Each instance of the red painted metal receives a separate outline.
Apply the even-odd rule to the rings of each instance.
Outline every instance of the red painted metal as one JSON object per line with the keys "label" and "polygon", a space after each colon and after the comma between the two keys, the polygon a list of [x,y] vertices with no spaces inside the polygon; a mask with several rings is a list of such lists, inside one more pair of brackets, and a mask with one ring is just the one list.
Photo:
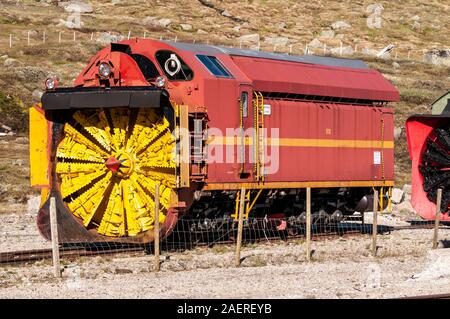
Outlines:
{"label": "red painted metal", "polygon": [[[412,177],[412,186],[411,203],[416,212],[425,219],[430,220],[435,220],[436,204],[427,199],[427,195],[423,188],[423,176],[419,171],[419,167],[421,164],[422,155],[425,150],[426,140],[435,127],[437,127],[449,122],[450,118],[450,115],[416,115],[409,117],[406,123],[406,132],[410,157],[412,164],[411,179]],[[450,221],[450,216],[447,214],[441,214],[441,221]]]}

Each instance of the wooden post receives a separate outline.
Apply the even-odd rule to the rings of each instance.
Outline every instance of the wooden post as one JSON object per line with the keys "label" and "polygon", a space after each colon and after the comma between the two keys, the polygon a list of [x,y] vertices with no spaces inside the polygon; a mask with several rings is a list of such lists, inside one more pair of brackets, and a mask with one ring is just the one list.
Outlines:
{"label": "wooden post", "polygon": [[9,39],[9,47],[12,48],[12,34],[10,34]]}
{"label": "wooden post", "polygon": [[306,190],[306,260],[309,261],[311,260],[311,189],[309,186]]}
{"label": "wooden post", "polygon": [[440,221],[440,217],[441,213],[440,210],[442,194],[442,190],[440,187],[437,191],[436,213],[435,218],[435,224],[433,240],[433,247],[431,248],[436,249],[438,246],[438,233]]}
{"label": "wooden post", "polygon": [[51,196],[50,203],[50,220],[51,232],[52,248],[53,264],[54,274],[55,278],[61,278],[60,261],[59,248],[58,233],[57,222],[56,207],[55,198]]}
{"label": "wooden post", "polygon": [[373,214],[372,233],[372,254],[375,258],[377,251],[377,229],[378,225],[377,225],[378,205],[378,190],[374,190],[373,205]]}
{"label": "wooden post", "polygon": [[74,31],[73,34],[73,42],[76,42],[76,31]]}
{"label": "wooden post", "polygon": [[155,214],[154,229],[154,244],[155,266],[155,270],[158,271],[160,270],[160,234],[159,213],[159,204],[160,200],[159,196],[160,186],[158,182],[155,187],[155,202],[154,200],[155,205],[154,216]]}
{"label": "wooden post", "polygon": [[240,204],[239,208],[238,225],[238,230],[236,246],[235,263],[236,267],[240,266],[241,254],[242,235],[243,229],[243,219],[245,204],[245,199],[246,191],[245,187],[242,187],[240,193]]}
{"label": "wooden post", "polygon": [[30,43],[30,31],[28,31],[27,34],[27,44],[29,47]]}
{"label": "wooden post", "polygon": [[60,30],[58,38],[58,43],[61,43],[62,32]]}

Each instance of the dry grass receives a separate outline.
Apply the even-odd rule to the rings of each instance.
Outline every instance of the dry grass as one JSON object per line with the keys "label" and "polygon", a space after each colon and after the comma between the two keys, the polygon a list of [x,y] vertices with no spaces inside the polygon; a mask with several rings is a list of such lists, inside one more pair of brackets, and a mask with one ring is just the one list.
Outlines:
{"label": "dry grass", "polygon": [[[89,40],[92,32],[97,36],[102,32],[127,34],[132,29],[132,36],[141,36],[146,32],[149,37],[176,38],[239,46],[237,38],[243,34],[260,33],[262,49],[272,50],[274,46],[265,44],[265,37],[283,36],[289,38],[294,52],[300,54],[306,43],[317,37],[336,20],[344,20],[351,24],[352,29],[337,32],[345,45],[373,48],[378,50],[391,42],[399,47],[399,69],[392,67],[392,60],[382,60],[360,56],[374,68],[379,70],[399,88],[403,101],[394,105],[396,114],[395,127],[403,127],[407,117],[414,113],[428,112],[428,105],[450,87],[449,68],[441,68],[418,62],[404,60],[408,49],[413,49],[411,57],[421,60],[421,49],[448,47],[448,33],[450,29],[449,13],[450,5],[438,0],[427,1],[409,0],[400,2],[378,1],[384,8],[382,15],[383,29],[369,29],[366,23],[368,16],[366,8],[373,1],[328,1],[322,0],[311,2],[263,0],[244,0],[232,1],[208,0],[214,5],[247,22],[240,24],[195,0],[188,1],[178,0],[166,1],[122,0],[116,6],[109,0],[90,0],[95,13],[82,15],[83,28],[77,31],[77,43],[72,42],[72,30],[59,25],[61,19],[66,19],[70,15],[60,7],[33,0],[5,0],[0,2],[0,56],[4,54],[21,61],[22,67],[5,68],[0,57],[0,92],[10,94],[26,107],[34,102],[32,92],[37,89],[42,90],[45,78],[50,74],[58,75],[61,85],[69,86],[91,56],[102,47],[99,43]],[[22,176],[27,176],[28,158],[25,149],[16,150],[5,144],[0,146],[4,152],[0,160],[0,176],[14,198],[20,199],[20,189],[27,189],[28,180]],[[401,185],[409,180],[409,165],[406,141],[404,135],[395,145],[397,184]],[[145,17],[170,18],[173,23],[167,28],[145,23]],[[182,31],[179,23],[187,23],[193,26],[192,31]],[[337,46],[341,40],[334,39],[322,40],[330,46]],[[416,14],[419,18],[420,28],[412,29],[413,18]],[[28,30],[34,31],[31,35],[32,46],[27,46],[26,39]],[[25,160],[22,166],[13,165],[10,161],[19,158]],[[57,40],[59,31],[63,31],[63,43],[59,45]],[[9,34],[13,34],[13,48],[9,49]],[[40,43],[46,30],[46,44]],[[198,29],[204,30],[208,34],[197,34]],[[276,49],[287,51],[287,47]]]}

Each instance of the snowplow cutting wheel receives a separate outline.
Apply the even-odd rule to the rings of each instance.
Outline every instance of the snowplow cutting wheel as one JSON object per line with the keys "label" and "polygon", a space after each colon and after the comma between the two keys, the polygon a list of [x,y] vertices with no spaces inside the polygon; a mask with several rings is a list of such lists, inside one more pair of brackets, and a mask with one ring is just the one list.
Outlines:
{"label": "snowplow cutting wheel", "polygon": [[164,221],[169,206],[171,190],[175,187],[175,166],[172,156],[175,140],[169,129],[169,121],[152,109],[122,109],[105,110],[80,110],[75,112],[70,121],[64,125],[64,137],[57,147],[56,156],[56,173],[58,177],[61,196],[72,214],[81,220],[86,228],[95,228],[98,234],[112,237],[134,236],[153,228],[154,220],[154,196],[156,183],[160,183],[160,223]]}

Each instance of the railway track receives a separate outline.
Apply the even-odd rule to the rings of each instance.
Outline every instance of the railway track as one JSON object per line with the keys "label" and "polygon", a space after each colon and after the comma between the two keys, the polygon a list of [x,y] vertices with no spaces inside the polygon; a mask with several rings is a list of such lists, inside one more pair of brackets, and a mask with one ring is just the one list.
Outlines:
{"label": "railway track", "polygon": [[[73,259],[81,257],[89,257],[128,253],[144,253],[150,249],[151,245],[138,245],[130,246],[122,245],[115,247],[105,243],[89,243],[88,245],[84,244],[73,244],[60,247],[60,257],[64,259]],[[0,265],[13,264],[22,264],[44,260],[52,259],[52,249],[36,249],[34,250],[29,250],[5,252],[0,253]],[[195,247],[200,247],[220,245],[232,245],[236,242],[233,237],[221,240],[220,237],[214,240],[194,241],[187,242],[164,240],[161,244],[162,251],[176,251],[182,249],[191,249]],[[343,231],[336,231],[324,233],[313,233],[313,240],[327,240],[339,237],[352,237],[371,233],[371,224],[354,224],[355,227],[348,228]],[[272,233],[268,236],[259,236],[251,238],[243,238],[244,243],[261,243],[269,241],[280,240],[288,241],[305,238],[304,234],[280,236]],[[416,224],[412,223],[411,225],[390,227],[386,226],[382,226],[377,230],[381,233],[391,232],[396,230],[415,229],[429,229],[435,226],[430,223]]]}
{"label": "railway track", "polygon": [[[88,256],[110,255],[115,254],[125,253],[144,252],[144,247],[108,248],[94,249],[91,244],[91,248],[83,247],[68,247],[60,248],[60,257],[67,259],[74,259],[79,257]],[[0,265],[13,264],[20,264],[44,260],[52,258],[52,249],[34,249],[36,250],[13,251],[0,253]]]}

